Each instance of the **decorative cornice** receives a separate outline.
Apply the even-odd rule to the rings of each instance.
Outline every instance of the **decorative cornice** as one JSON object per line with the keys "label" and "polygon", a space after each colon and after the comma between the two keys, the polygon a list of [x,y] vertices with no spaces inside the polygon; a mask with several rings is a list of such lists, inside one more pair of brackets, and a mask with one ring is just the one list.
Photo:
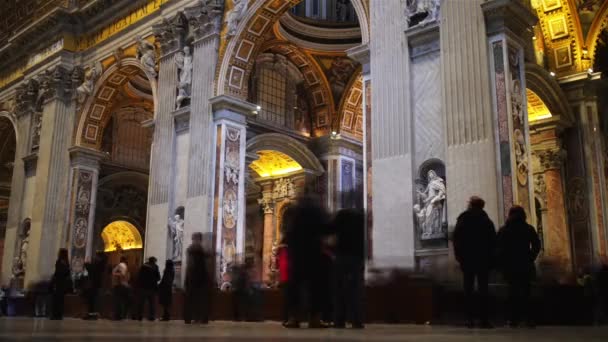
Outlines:
{"label": "decorative cornice", "polygon": [[212,106],[214,114],[221,111],[226,110],[239,114],[246,116],[252,115],[254,111],[258,110],[258,106],[249,102],[241,100],[241,99],[227,95],[222,95],[211,98],[209,101]]}
{"label": "decorative cornice", "polygon": [[75,146],[68,149],[70,156],[71,167],[83,166],[98,169],[100,161],[108,158],[108,154],[94,149],[79,146]]}
{"label": "decorative cornice", "polygon": [[485,17],[487,35],[490,36],[501,33],[511,32],[514,36],[525,40],[528,36],[532,37],[533,33],[531,28],[538,22],[538,18],[530,8],[519,1],[507,0],[492,0],[484,2],[481,6]]}
{"label": "decorative cornice", "polygon": [[350,58],[358,62],[363,65],[369,64],[370,62],[370,51],[369,44],[362,44],[364,45],[359,45],[349,49],[346,52],[349,58]]}

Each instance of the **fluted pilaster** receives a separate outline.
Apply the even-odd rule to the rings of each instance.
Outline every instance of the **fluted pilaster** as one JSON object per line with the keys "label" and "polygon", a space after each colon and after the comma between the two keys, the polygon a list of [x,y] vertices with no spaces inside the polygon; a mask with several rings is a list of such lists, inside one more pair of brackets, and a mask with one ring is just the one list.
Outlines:
{"label": "fluted pilaster", "polygon": [[175,62],[175,53],[162,58],[159,64],[158,95],[158,109],[155,120],[154,135],[152,150],[152,158],[150,172],[150,191],[149,200],[151,205],[168,202],[169,198],[169,189],[171,177],[171,164],[175,131],[172,113],[175,108],[177,78],[178,78],[177,66]]}

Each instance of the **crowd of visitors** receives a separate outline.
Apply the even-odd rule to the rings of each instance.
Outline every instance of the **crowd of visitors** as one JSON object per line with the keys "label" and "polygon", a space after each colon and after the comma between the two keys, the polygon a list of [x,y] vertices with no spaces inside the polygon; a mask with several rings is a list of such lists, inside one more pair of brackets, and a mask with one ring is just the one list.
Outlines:
{"label": "crowd of visitors", "polygon": [[[278,271],[277,282],[283,297],[282,320],[285,328],[299,328],[302,321],[307,321],[308,328],[345,328],[347,324],[356,329],[364,328],[365,215],[356,193],[342,196],[345,207],[330,215],[316,196],[309,191],[287,206],[283,214],[280,240],[276,247],[276,263],[271,269]],[[535,229],[528,224],[525,210],[517,205],[510,209],[505,224],[497,231],[491,219],[484,210],[485,201],[478,197],[470,197],[467,210],[458,217],[452,237],[455,257],[462,269],[465,300],[465,310],[468,327],[492,328],[490,321],[489,281],[495,269],[502,274],[508,289],[508,324],[513,327],[524,324],[532,328],[536,321],[530,303],[531,285],[536,276],[535,262],[541,250],[541,243]],[[146,318],[151,321],[157,320],[156,310],[157,302],[162,308],[161,321],[170,321],[176,272],[173,260],[167,260],[161,277],[156,257],[150,257],[141,265],[132,280],[127,258],[122,256],[119,263],[110,268],[104,252],[98,252],[91,261],[86,262],[81,277],[74,281],[67,250],[63,248],[59,250],[54,273],[50,281],[36,284],[31,288],[36,294],[35,314],[39,317],[47,316],[47,301],[51,304],[50,319],[61,320],[64,314],[64,296],[77,290],[83,295],[87,310],[84,319],[94,320],[100,316],[98,304],[105,274],[111,275],[114,320],[132,319],[142,320],[147,305]],[[203,247],[203,233],[193,233],[191,245],[187,248],[184,272],[184,290],[183,317],[186,324],[209,322],[212,293],[215,288],[214,263],[210,249]],[[241,265],[231,265],[231,290],[235,299],[234,311],[236,320],[261,320],[263,316],[254,310],[261,305],[259,271],[252,258]],[[608,284],[608,263],[604,262],[603,267],[594,275],[581,271],[577,283],[583,288],[595,322],[600,322],[608,301],[605,288]],[[0,295],[0,314],[6,314],[8,288],[2,288]]]}

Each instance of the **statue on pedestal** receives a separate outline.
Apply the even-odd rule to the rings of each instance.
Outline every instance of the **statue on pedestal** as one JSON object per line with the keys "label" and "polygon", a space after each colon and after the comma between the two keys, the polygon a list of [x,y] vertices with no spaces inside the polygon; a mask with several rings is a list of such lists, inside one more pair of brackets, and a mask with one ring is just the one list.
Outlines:
{"label": "statue on pedestal", "polygon": [[171,235],[172,239],[173,252],[172,259],[174,262],[181,261],[182,256],[183,244],[184,222],[183,218],[177,213],[174,217],[169,219],[169,231]]}
{"label": "statue on pedestal", "polygon": [[437,175],[435,171],[429,170],[427,174],[428,185],[424,191],[418,191],[418,204],[414,205],[414,210],[417,220],[418,226],[421,232],[421,240],[428,240],[442,238],[446,237],[443,229],[446,219],[444,208],[444,204],[446,197],[446,187],[443,179]]}
{"label": "statue on pedestal", "polygon": [[182,53],[178,53],[176,57],[176,62],[179,70],[178,87],[178,92],[176,102],[176,109],[182,108],[182,102],[187,99],[190,99],[191,86],[192,82],[192,55],[188,46],[185,46]]}

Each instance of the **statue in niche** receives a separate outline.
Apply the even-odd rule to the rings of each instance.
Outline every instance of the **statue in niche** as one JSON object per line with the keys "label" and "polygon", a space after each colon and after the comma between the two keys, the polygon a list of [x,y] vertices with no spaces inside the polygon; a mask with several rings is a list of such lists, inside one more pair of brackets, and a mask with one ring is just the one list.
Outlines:
{"label": "statue in niche", "polygon": [[154,45],[140,36],[137,39],[138,43],[137,50],[137,56],[144,69],[151,75],[155,78],[157,76],[156,67],[156,50]]}
{"label": "statue in niche", "polygon": [[178,85],[178,92],[176,102],[176,109],[181,108],[184,100],[190,99],[190,95],[192,79],[192,55],[188,46],[185,46],[182,53],[178,53],[176,57],[176,61],[179,72]]}
{"label": "statue in niche", "polygon": [[77,101],[79,105],[85,102],[87,97],[93,94],[95,83],[101,72],[102,68],[100,63],[98,63],[89,65],[84,68],[84,73],[83,80],[80,86],[78,86],[76,90],[77,94]]}
{"label": "statue in niche", "polygon": [[436,21],[439,19],[440,8],[440,4],[441,0],[405,0],[406,3],[405,14],[408,23],[408,27],[413,27],[418,25],[423,26]]}
{"label": "statue in niche", "polygon": [[227,33],[226,32],[227,37],[231,37],[236,35],[238,26],[240,22],[246,13],[248,8],[248,0],[233,0],[234,7],[232,9],[228,14],[226,19]]}
{"label": "statue in niche", "polygon": [[180,214],[176,213],[173,218],[169,218],[169,231],[172,238],[172,247],[173,245],[172,254],[172,260],[175,262],[181,261],[183,248],[184,221]]}
{"label": "statue in niche", "polygon": [[424,191],[418,191],[418,204],[414,205],[414,210],[421,233],[421,240],[430,240],[445,237],[444,227],[447,222],[444,208],[444,204],[446,197],[446,187],[443,179],[437,175],[434,170],[429,170],[427,174],[427,185]]}
{"label": "statue in niche", "polygon": [[29,237],[31,224],[29,220],[25,220],[23,224],[20,239],[18,254],[14,259],[12,273],[13,278],[23,278],[25,274],[27,263],[27,257],[29,242]]}

